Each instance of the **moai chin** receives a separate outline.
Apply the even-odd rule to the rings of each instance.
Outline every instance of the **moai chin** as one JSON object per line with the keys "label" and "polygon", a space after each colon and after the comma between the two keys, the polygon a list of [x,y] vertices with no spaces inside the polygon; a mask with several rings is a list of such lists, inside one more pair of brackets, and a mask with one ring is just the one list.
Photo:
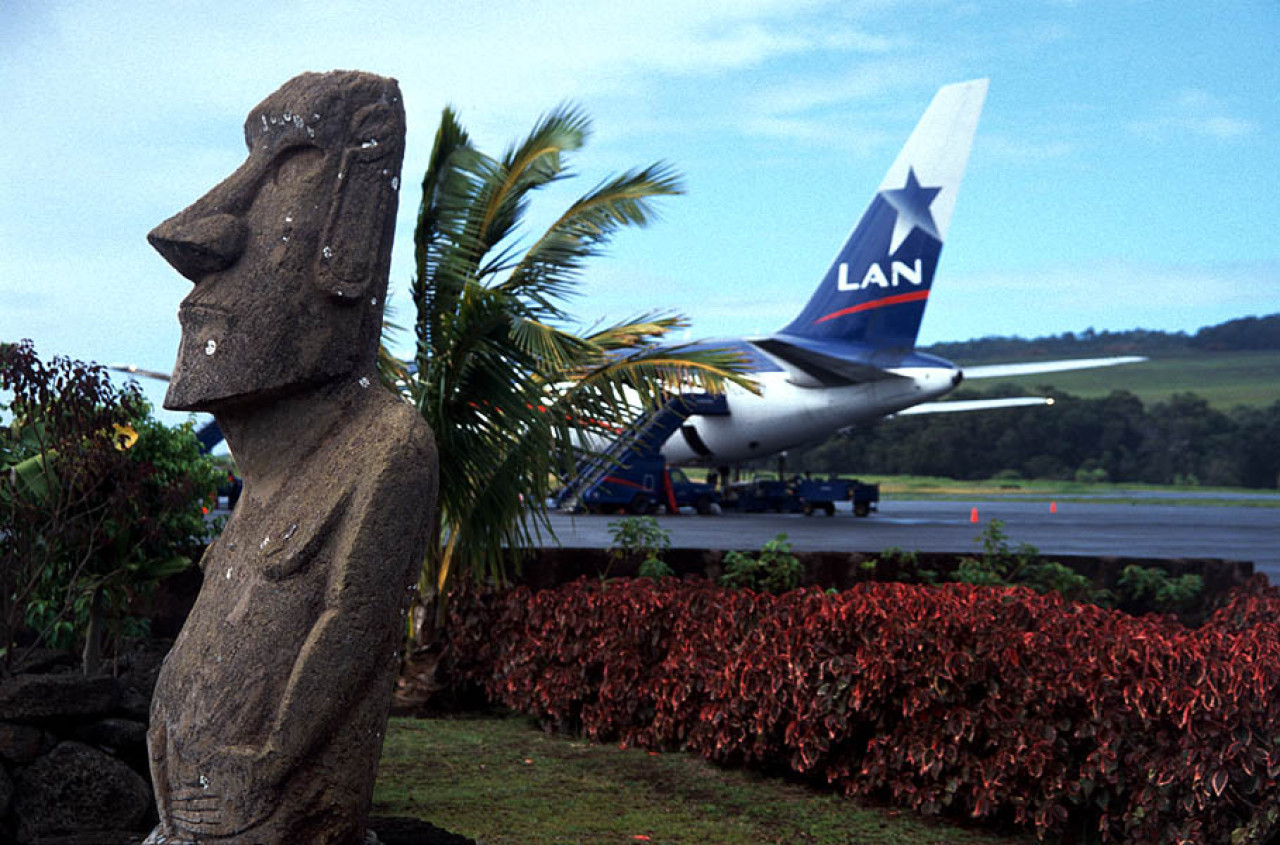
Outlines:
{"label": "moai chin", "polygon": [[194,287],[179,309],[183,337],[165,407],[211,412],[219,422],[245,482],[242,497],[224,530],[202,557],[203,589],[161,671],[153,700],[148,741],[160,820],[148,843],[361,843],[395,679],[405,611],[425,550],[435,502],[437,462],[430,430],[412,408],[381,387],[375,372],[404,145],[404,113],[396,81],[358,72],[333,72],[296,76],[252,110],[244,126],[249,157],[229,178],[148,235],[149,241]]}

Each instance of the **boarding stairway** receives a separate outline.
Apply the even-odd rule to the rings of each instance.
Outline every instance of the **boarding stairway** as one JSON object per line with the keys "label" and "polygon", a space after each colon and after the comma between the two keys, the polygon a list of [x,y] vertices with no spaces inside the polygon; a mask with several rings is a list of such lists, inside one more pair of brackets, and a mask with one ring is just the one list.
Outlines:
{"label": "boarding stairway", "polygon": [[576,511],[582,503],[583,495],[618,467],[627,468],[637,459],[658,457],[663,443],[692,415],[722,416],[728,413],[725,396],[718,394],[697,393],[673,395],[661,406],[641,414],[602,451],[590,454],[580,461],[574,475],[557,494],[554,501],[558,509],[568,512]]}

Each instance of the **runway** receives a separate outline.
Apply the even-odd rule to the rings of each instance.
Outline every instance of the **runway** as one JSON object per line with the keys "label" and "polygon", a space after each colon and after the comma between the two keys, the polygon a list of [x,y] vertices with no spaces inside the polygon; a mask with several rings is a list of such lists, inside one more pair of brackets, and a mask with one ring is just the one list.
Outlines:
{"label": "runway", "polygon": [[[962,501],[886,500],[880,502],[880,513],[857,519],[845,508],[832,517],[783,514],[660,515],[656,517],[676,548],[755,549],[784,531],[795,550],[876,552],[894,546],[907,550],[966,553],[980,551],[975,538],[990,519],[1002,519],[1012,547],[1025,542],[1037,547],[1043,555],[1129,556],[1159,558],[1216,558],[1251,562],[1275,584],[1280,584],[1280,507],[1178,506],[1154,503],[1130,504],[1060,501],[1054,514],[1048,502],[1003,499]],[[556,514],[551,519],[559,543],[566,547],[608,547],[611,542],[608,525],[620,517]],[[970,522],[973,507],[977,507],[980,524]]]}

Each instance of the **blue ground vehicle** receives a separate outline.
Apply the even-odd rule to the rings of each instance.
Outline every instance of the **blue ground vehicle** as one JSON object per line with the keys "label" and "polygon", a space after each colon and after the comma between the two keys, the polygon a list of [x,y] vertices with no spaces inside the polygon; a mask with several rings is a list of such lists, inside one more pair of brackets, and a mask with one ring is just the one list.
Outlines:
{"label": "blue ground vehicle", "polygon": [[811,515],[821,509],[829,516],[835,515],[835,501],[852,501],[854,516],[865,517],[878,508],[879,492],[879,484],[865,484],[855,479],[830,478],[825,480],[809,479],[801,480],[797,487],[797,491],[802,503],[802,510],[807,515]]}
{"label": "blue ground vehicle", "polygon": [[720,502],[713,485],[690,480],[681,469],[668,469],[660,457],[638,458],[627,466],[614,467],[596,483],[587,488],[582,497],[582,506],[592,513],[608,513],[620,510],[639,515],[655,513],[662,506],[669,512],[684,507],[691,507],[701,514],[711,514],[717,511]]}
{"label": "blue ground vehicle", "polygon": [[810,516],[819,511],[834,515],[836,501],[851,501],[855,516],[865,517],[878,508],[879,485],[863,483],[855,479],[837,478],[817,479],[796,477],[789,480],[759,479],[734,484],[730,486],[723,503],[724,507],[746,512],[758,512],[803,513]]}
{"label": "blue ground vehicle", "polygon": [[787,481],[772,479],[756,479],[748,481],[734,483],[729,486],[724,503],[725,507],[748,513],[760,513],[770,511],[785,513],[799,512],[801,508],[801,501]]}
{"label": "blue ground vehicle", "polygon": [[636,458],[625,466],[612,467],[594,483],[586,487],[581,496],[581,506],[591,513],[610,513],[622,510],[632,514],[643,515],[656,511],[663,492],[663,482],[665,463],[661,457]]}

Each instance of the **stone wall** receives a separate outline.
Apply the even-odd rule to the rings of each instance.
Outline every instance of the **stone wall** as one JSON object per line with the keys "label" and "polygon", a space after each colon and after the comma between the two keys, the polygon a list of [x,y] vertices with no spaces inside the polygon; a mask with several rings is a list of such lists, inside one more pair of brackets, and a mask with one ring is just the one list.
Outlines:
{"label": "stone wall", "polygon": [[64,652],[41,651],[19,656],[18,673],[0,683],[0,840],[35,845],[111,845],[137,842],[156,822],[147,764],[146,732],[150,695],[157,668],[170,643],[158,642],[139,646],[115,664],[118,676],[83,677],[72,656]]}

